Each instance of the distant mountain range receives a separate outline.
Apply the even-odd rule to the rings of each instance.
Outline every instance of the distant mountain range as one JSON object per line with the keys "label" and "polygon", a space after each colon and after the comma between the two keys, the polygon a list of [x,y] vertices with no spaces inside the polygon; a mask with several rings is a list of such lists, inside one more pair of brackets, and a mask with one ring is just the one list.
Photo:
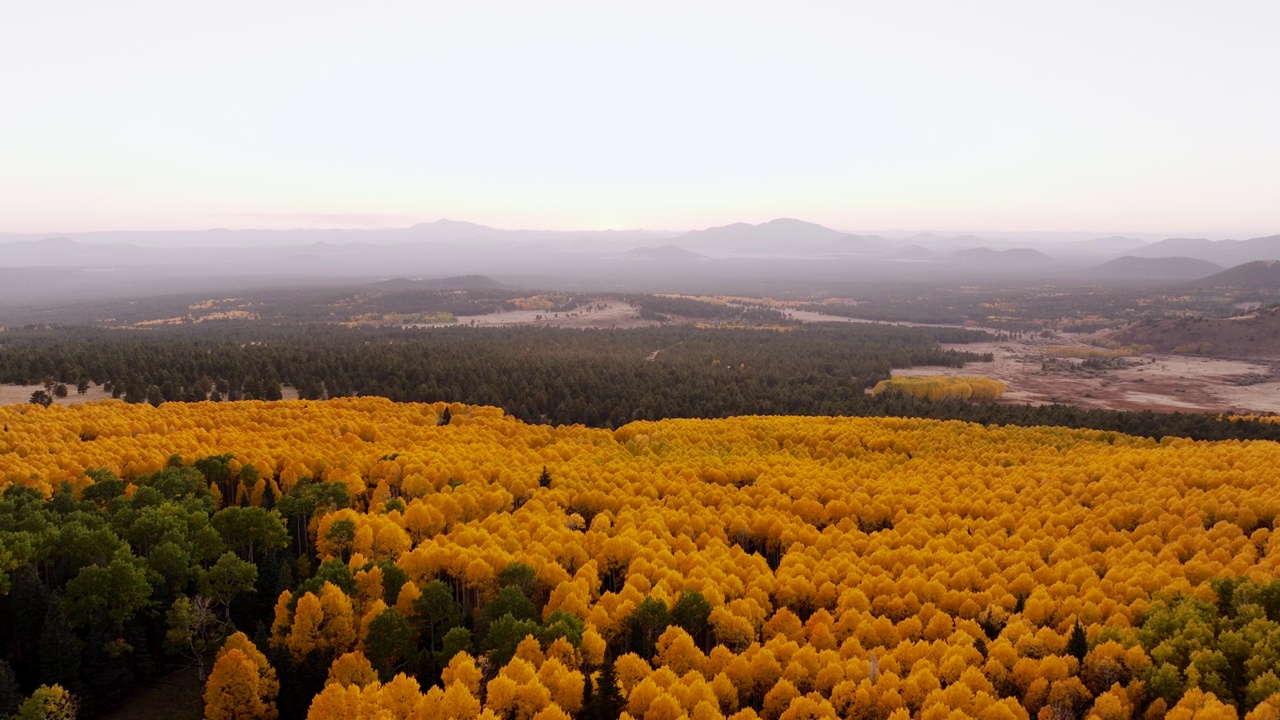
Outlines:
{"label": "distant mountain range", "polygon": [[799,219],[783,218],[755,225],[739,223],[681,233],[640,230],[616,231],[549,231],[500,229],[468,222],[444,220],[401,228],[362,230],[239,230],[112,232],[79,233],[54,237],[0,234],[0,268],[65,264],[124,265],[219,260],[219,254],[237,248],[260,250],[291,247],[298,257],[402,246],[449,245],[462,251],[510,247],[545,251],[612,254],[638,248],[668,247],[714,257],[751,256],[807,257],[852,256],[950,260],[954,252],[986,249],[995,251],[1030,250],[1035,252],[999,257],[999,262],[1022,261],[1042,263],[1046,257],[1061,261],[1092,259],[1099,262],[1124,256],[1151,258],[1182,257],[1203,260],[1225,267],[1262,259],[1280,259],[1280,235],[1242,240],[1212,240],[1200,238],[1172,238],[1149,243],[1134,237],[1112,236],[1083,240],[1060,240],[1061,233],[1047,233],[1041,242],[1010,238],[1008,232],[989,235],[921,233],[850,234]]}
{"label": "distant mountain range", "polygon": [[[375,280],[398,277],[453,278],[484,275],[494,282],[558,287],[678,292],[694,285],[708,289],[755,291],[820,283],[921,283],[1037,281],[1172,282],[1202,279],[1225,268],[1257,260],[1280,259],[1280,235],[1242,240],[1168,239],[1148,244],[1142,239],[1120,236],[1091,238],[1049,232],[1042,243],[1008,233],[979,234],[911,233],[852,234],[797,219],[784,218],[756,225],[740,223],[682,233],[654,231],[553,231],[507,230],[451,220],[381,230],[212,230],[197,232],[101,232],[52,237],[0,235],[0,302],[11,304],[181,289],[261,286],[268,279],[278,286],[331,283],[340,278]],[[1263,272],[1257,282],[1276,282]]]}
{"label": "distant mountain range", "polygon": [[809,250],[836,242],[843,234],[835,230],[809,222],[784,218],[757,225],[740,223],[689,232],[675,238],[674,245],[698,252],[741,254],[785,254],[801,249]]}
{"label": "distant mountain range", "polygon": [[1166,239],[1140,248],[1129,254],[1142,257],[1186,257],[1206,260],[1225,267],[1229,267],[1257,260],[1280,259],[1280,234],[1244,240],[1217,240],[1176,238]]}
{"label": "distant mountain range", "polygon": [[[689,232],[672,239],[673,245],[716,256],[750,255],[817,256],[834,255],[838,256],[893,257],[916,261],[947,260],[953,252],[983,249],[1002,251],[1031,249],[1041,255],[1020,254],[1022,260],[1042,264],[1045,257],[1065,259],[1092,256],[1111,257],[1147,245],[1142,239],[1116,236],[1085,240],[1033,242],[969,234],[949,235],[928,232],[905,236],[896,239],[880,235],[847,234],[816,224],[794,219],[779,219],[758,225],[739,223]],[[989,258],[1006,264],[1020,256],[1016,253],[1010,256]]]}

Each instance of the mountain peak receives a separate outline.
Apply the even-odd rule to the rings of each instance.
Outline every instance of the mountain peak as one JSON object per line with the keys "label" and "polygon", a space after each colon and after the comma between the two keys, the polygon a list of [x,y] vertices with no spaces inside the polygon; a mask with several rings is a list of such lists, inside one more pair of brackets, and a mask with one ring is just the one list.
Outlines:
{"label": "mountain peak", "polygon": [[840,232],[820,225],[791,218],[779,218],[757,225],[738,223],[689,232],[675,240],[679,246],[704,251],[725,253],[782,254],[792,251],[798,247],[806,247],[833,241],[843,236]]}
{"label": "mountain peak", "polygon": [[786,227],[797,228],[801,227],[810,228],[820,228],[824,230],[831,230],[824,226],[814,223],[793,218],[777,218],[755,226],[761,228],[767,227],[778,228],[788,228]]}

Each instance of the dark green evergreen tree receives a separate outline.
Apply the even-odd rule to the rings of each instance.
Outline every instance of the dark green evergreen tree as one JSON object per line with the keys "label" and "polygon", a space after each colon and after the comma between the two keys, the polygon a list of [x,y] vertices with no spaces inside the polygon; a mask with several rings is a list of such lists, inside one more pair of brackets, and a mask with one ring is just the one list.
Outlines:
{"label": "dark green evergreen tree", "polygon": [[0,658],[0,717],[9,717],[13,715],[23,700],[24,696],[18,684],[16,676],[12,668],[6,660]]}
{"label": "dark green evergreen tree", "polygon": [[387,608],[371,621],[364,641],[365,653],[372,665],[384,682],[390,681],[395,674],[416,655],[413,630],[409,622],[400,612],[393,608]]}
{"label": "dark green evergreen tree", "polygon": [[1077,661],[1082,661],[1089,651],[1087,637],[1083,628],[1077,619],[1067,643],[1066,650],[1067,654],[1077,659]]}
{"label": "dark green evergreen tree", "polygon": [[49,685],[58,684],[71,692],[79,694],[83,687],[81,681],[80,667],[83,648],[83,643],[75,634],[66,614],[62,598],[55,594],[50,600],[41,631],[39,647],[39,659],[40,683]]}
{"label": "dark green evergreen tree", "polygon": [[[604,662],[595,681],[590,697],[584,691],[584,703],[580,717],[584,720],[617,720],[625,706],[618,686],[614,662],[611,657],[607,657]],[[592,683],[588,681],[587,686],[592,688]]]}

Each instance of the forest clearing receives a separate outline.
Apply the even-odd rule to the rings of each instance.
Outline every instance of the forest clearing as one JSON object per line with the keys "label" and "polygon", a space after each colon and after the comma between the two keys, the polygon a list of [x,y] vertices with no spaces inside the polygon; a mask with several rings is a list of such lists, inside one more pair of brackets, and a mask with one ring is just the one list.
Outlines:
{"label": "forest clearing", "polygon": [[[1036,339],[1013,339],[986,341],[962,346],[969,352],[992,355],[993,360],[972,362],[962,369],[919,366],[893,370],[893,376],[942,375],[982,375],[1003,381],[1008,386],[999,403],[1043,405],[1060,403],[1079,407],[1115,410],[1152,410],[1165,412],[1260,413],[1280,413],[1280,379],[1269,360],[1246,360],[1187,355],[1159,354],[1135,350],[1114,360],[1101,357],[1106,350],[1075,336],[1065,335],[1052,342]],[[1092,364],[1065,356],[1064,350],[1075,350],[1087,359],[1092,352],[1104,360]]]}

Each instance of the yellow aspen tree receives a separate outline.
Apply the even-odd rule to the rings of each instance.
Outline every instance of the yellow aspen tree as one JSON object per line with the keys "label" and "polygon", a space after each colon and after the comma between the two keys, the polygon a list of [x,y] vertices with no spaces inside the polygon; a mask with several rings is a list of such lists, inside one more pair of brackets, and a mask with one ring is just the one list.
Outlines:
{"label": "yellow aspen tree", "polygon": [[834,719],[840,717],[829,701],[819,695],[811,693],[793,700],[781,714],[778,720],[824,720],[828,718]]}
{"label": "yellow aspen tree", "polygon": [[401,588],[397,596],[396,602],[394,606],[399,612],[407,618],[413,618],[415,615],[413,604],[422,594],[418,586],[413,581],[408,581]]}
{"label": "yellow aspen tree", "polygon": [[787,709],[795,699],[801,697],[800,693],[790,681],[784,678],[779,680],[765,695],[763,705],[763,717],[767,720],[777,720]]}
{"label": "yellow aspen tree", "polygon": [[[361,649],[368,650],[363,644],[369,633],[369,626],[377,616],[387,609],[386,603],[379,597],[366,604],[361,603],[361,606],[363,614],[360,620],[357,638]],[[353,604],[353,618],[355,614],[355,608]]]}
{"label": "yellow aspen tree", "polygon": [[450,661],[442,673],[442,681],[446,687],[455,684],[459,684],[466,688],[473,696],[479,696],[481,683],[483,675],[477,665],[474,657],[465,652],[458,652]]}
{"label": "yellow aspen tree", "polygon": [[383,585],[384,581],[382,568],[375,566],[367,570],[361,570],[355,573],[354,577],[356,584],[356,598],[359,609],[363,612],[369,605],[376,601],[384,598]]}
{"label": "yellow aspen tree", "polygon": [[352,552],[359,555],[370,558],[374,557],[374,530],[371,524],[367,522],[358,522],[354,539],[352,543]]}
{"label": "yellow aspen tree", "polygon": [[532,664],[521,658],[516,657],[511,660],[488,685],[486,707],[503,716],[513,716],[518,720],[527,720],[552,702],[550,691],[541,683]]}
{"label": "yellow aspen tree", "polygon": [[582,657],[582,664],[588,668],[599,667],[604,661],[607,643],[603,637],[594,626],[588,626],[583,634],[580,646]]}
{"label": "yellow aspen tree", "polygon": [[555,659],[571,669],[577,669],[578,665],[578,661],[577,654],[572,644],[565,638],[560,637],[552,641],[545,651],[545,655],[546,659]]}
{"label": "yellow aspen tree", "polygon": [[271,643],[273,647],[288,647],[288,639],[292,623],[292,614],[289,609],[293,596],[290,591],[284,590],[277,600],[274,609],[273,623],[271,627]]}
{"label": "yellow aspen tree", "polygon": [[1176,705],[1165,716],[1167,720],[1238,720],[1239,716],[1233,707],[1222,702],[1214,693],[1204,692],[1198,688],[1192,688],[1186,692]]}
{"label": "yellow aspen tree", "polygon": [[532,635],[528,635],[519,642],[515,651],[514,657],[522,659],[529,663],[535,669],[541,666],[545,660],[545,657],[538,640]]}
{"label": "yellow aspen tree", "polygon": [[640,681],[626,696],[627,701],[626,706],[627,711],[633,715],[642,718],[647,716],[651,704],[660,696],[664,694],[664,690],[653,677],[649,676]]}
{"label": "yellow aspen tree", "polygon": [[18,707],[15,719],[20,720],[76,720],[78,712],[78,704],[74,695],[59,685],[55,684],[51,686],[40,686]]}
{"label": "yellow aspen tree", "polygon": [[[350,598],[342,590],[332,583],[326,582],[322,588],[319,600],[322,611],[323,622],[320,631],[320,646],[330,652],[338,653],[347,651],[355,647],[357,639],[354,612]],[[298,621],[295,612],[295,626]]]}
{"label": "yellow aspen tree", "polygon": [[1245,716],[1245,720],[1280,720],[1280,692],[1270,696],[1251,711]]}
{"label": "yellow aspen tree", "polygon": [[239,651],[256,666],[259,679],[258,687],[263,706],[267,708],[269,715],[263,717],[275,717],[275,702],[279,689],[279,684],[275,669],[251,640],[242,632],[236,632],[227,638],[219,652],[219,655],[235,650]]}
{"label": "yellow aspen tree", "polygon": [[454,682],[447,685],[440,700],[440,707],[443,717],[461,720],[470,720],[478,716],[481,712],[481,705],[475,694],[471,692],[463,682]]}
{"label": "yellow aspen tree", "polygon": [[244,720],[275,717],[274,707],[269,708],[263,703],[258,666],[239,649],[231,649],[218,657],[208,678],[204,695],[206,720]]}
{"label": "yellow aspen tree", "polygon": [[415,711],[422,697],[421,688],[418,681],[402,673],[398,673],[388,682],[378,687],[376,696],[379,708],[393,720],[409,720]]}
{"label": "yellow aspen tree", "polygon": [[541,683],[551,692],[551,701],[570,714],[576,714],[582,707],[585,684],[585,678],[582,673],[565,665],[555,657],[546,660],[539,669],[538,676]]}
{"label": "yellow aspen tree", "polygon": [[689,634],[679,626],[671,625],[660,635],[656,644],[655,664],[669,668],[676,674],[681,676],[690,671],[703,672],[707,663],[707,659]]}
{"label": "yellow aspen tree", "polygon": [[1098,695],[1094,700],[1093,705],[1085,720],[1131,720],[1133,712],[1133,708],[1127,694],[1120,685],[1116,684],[1106,691]]}
{"label": "yellow aspen tree", "polygon": [[727,714],[738,711],[739,699],[738,689],[724,672],[719,672],[711,679],[711,687],[717,699],[719,708],[722,713]]}
{"label": "yellow aspen tree", "polygon": [[319,598],[311,593],[305,593],[298,600],[291,619],[289,633],[286,644],[295,660],[301,663],[310,652],[323,649],[326,640],[322,634],[325,617],[324,609]]}
{"label": "yellow aspen tree", "polygon": [[370,662],[359,650],[340,655],[330,666],[326,684],[355,685],[359,687],[363,687],[378,682],[378,677]]}
{"label": "yellow aspen tree", "polygon": [[645,720],[679,720],[686,716],[680,703],[676,698],[664,691],[659,690],[659,695],[649,704],[644,716]]}
{"label": "yellow aspen tree", "polygon": [[724,715],[719,710],[714,702],[706,700],[701,700],[695,704],[692,711],[685,716],[692,720],[724,720]]}
{"label": "yellow aspen tree", "polygon": [[345,685],[338,683],[334,683],[325,686],[323,690],[313,698],[307,713],[307,720],[347,720],[361,717],[361,710],[364,703],[362,697],[362,687],[355,685]]}
{"label": "yellow aspen tree", "polygon": [[534,715],[531,720],[572,720],[572,716],[563,709],[556,705],[552,704],[544,708]]}
{"label": "yellow aspen tree", "polygon": [[644,659],[633,653],[626,653],[615,660],[615,670],[618,684],[624,696],[629,696],[635,687],[652,672],[652,667]]}

